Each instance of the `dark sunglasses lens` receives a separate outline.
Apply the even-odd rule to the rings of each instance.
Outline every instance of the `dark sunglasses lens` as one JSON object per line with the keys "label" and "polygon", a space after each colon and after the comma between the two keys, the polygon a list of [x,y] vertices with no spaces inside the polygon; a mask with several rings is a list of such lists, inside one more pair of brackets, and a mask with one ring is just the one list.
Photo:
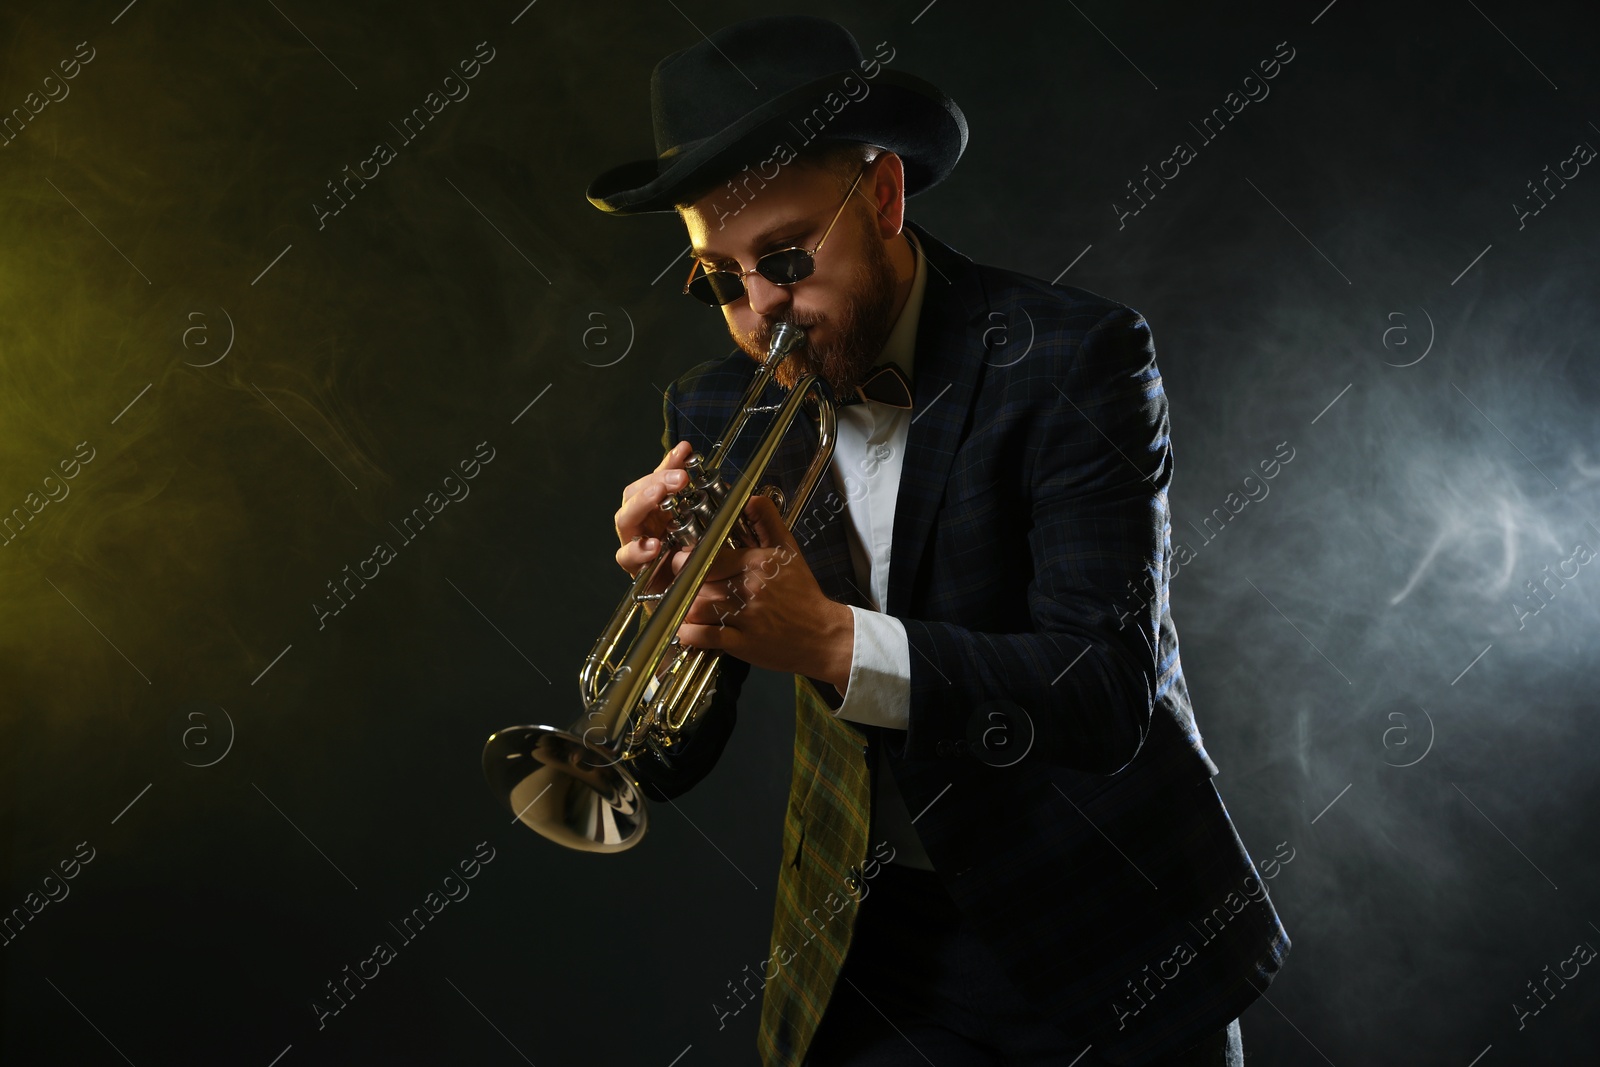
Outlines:
{"label": "dark sunglasses lens", "polygon": [[737,299],[745,292],[742,281],[737,274],[726,271],[714,271],[696,276],[689,284],[689,292],[710,306],[722,306]]}
{"label": "dark sunglasses lens", "polygon": [[785,249],[761,257],[757,262],[756,267],[759,273],[772,283],[783,285],[792,284],[810,276],[814,270],[814,261],[810,252],[802,249]]}

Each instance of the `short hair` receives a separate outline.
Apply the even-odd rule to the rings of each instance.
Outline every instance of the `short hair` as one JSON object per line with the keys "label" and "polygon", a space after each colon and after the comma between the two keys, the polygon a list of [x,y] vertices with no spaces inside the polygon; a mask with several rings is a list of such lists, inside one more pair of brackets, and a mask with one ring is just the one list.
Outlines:
{"label": "short hair", "polygon": [[[853,179],[856,174],[886,151],[883,147],[865,142],[849,140],[824,140],[809,144],[783,166],[791,168],[820,171],[834,175],[842,182]],[[686,186],[673,205],[677,211],[684,211],[732,176],[719,170],[712,176],[701,176]]]}

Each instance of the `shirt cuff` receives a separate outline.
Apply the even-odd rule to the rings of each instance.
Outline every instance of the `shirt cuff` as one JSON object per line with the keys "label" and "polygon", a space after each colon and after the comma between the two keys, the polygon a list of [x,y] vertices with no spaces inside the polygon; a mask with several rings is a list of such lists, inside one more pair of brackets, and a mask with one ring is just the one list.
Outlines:
{"label": "shirt cuff", "polygon": [[854,619],[852,662],[843,701],[832,714],[851,721],[905,731],[909,726],[910,683],[909,642],[902,621],[889,615],[850,604]]}

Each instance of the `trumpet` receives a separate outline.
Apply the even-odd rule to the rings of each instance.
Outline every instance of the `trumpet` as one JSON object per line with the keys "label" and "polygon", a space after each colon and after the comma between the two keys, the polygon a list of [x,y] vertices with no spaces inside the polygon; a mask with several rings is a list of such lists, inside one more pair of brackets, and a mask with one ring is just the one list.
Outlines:
{"label": "trumpet", "polygon": [[[777,367],[806,340],[803,328],[782,320],[774,328],[769,349],[730,422],[705,460],[695,453],[685,461],[686,485],[660,503],[672,521],[657,556],[639,572],[578,672],[583,711],[568,730],[542,725],[513,725],[490,735],[482,752],[483,769],[492,793],[525,825],[555,843],[578,851],[610,853],[632,849],[648,830],[647,810],[638,768],[648,759],[670,769],[673,755],[689,743],[710,707],[721,663],[721,652],[683,646],[676,635],[720,549],[757,546],[759,538],[742,511],[756,491],[774,500],[788,528],[805,507],[831,461],[835,440],[835,407],[815,375],[802,376],[780,404],[758,404]],[[818,446],[788,508],[776,485],[758,486],[785,433],[809,401],[814,403]],[[729,486],[721,471],[731,447],[752,414],[777,412],[734,485]],[[682,548],[693,547],[682,569],[661,593],[647,593],[657,570]],[[637,632],[623,650],[624,637],[637,622]]]}

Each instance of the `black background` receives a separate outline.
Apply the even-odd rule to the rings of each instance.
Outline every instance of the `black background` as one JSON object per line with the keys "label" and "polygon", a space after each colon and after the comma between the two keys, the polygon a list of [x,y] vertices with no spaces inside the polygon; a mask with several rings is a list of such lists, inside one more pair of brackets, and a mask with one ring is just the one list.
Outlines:
{"label": "black background", "polygon": [[[687,241],[676,217],[606,218],[581,195],[601,169],[652,154],[647,81],[658,58],[737,18],[796,7],[700,3],[110,3],[12,7],[0,16],[0,105],[9,115],[85,40],[95,57],[1,149],[0,508],[18,506],[84,440],[95,458],[0,551],[4,909],[16,908],[83,841],[95,851],[69,888],[1,948],[0,1058],[9,1063],[753,1063],[757,1005],[717,1026],[727,983],[766,955],[793,727],[790,679],[755,671],[727,755],[705,784],[655,815],[644,844],[614,858],[571,854],[512,824],[484,787],[478,753],[499,726],[576,719],[575,670],[627,585],[612,558],[619,489],[658,460],[662,387],[693,363],[732,350],[720,318],[676,293]],[[812,5],[945,90],[966,110],[971,144],[949,181],[909,203],[909,215],[971,257],[1123,300],[1149,319],[1172,408],[1174,537],[1196,552],[1171,585],[1186,674],[1224,798],[1255,858],[1293,853],[1268,885],[1294,943],[1285,971],[1243,1020],[1250,1063],[1561,1063],[1595,1046],[1600,983],[1586,968],[1520,1029],[1513,1005],[1585,940],[1597,944],[1593,683],[1600,568],[1589,564],[1518,626],[1523,584],[1600,540],[1595,387],[1596,178],[1587,165],[1536,215],[1518,221],[1528,184],[1600,137],[1591,80],[1597,35],[1580,4],[986,4]],[[387,532],[483,442],[495,456],[413,544]],[[485,841],[495,857],[412,943],[390,929]],[[391,128],[482,43],[495,56],[410,144]],[[1295,56],[1211,144],[1191,129],[1283,43]],[[309,1002],[385,939],[399,956],[320,1030]],[[399,553],[346,609],[317,626],[326,583],[387,538]],[[1208,543],[1195,529],[1284,441],[1295,458]],[[326,184],[386,139],[398,153],[340,214],[318,221]],[[1117,223],[1127,184],[1184,140],[1198,155],[1137,215]]]}

